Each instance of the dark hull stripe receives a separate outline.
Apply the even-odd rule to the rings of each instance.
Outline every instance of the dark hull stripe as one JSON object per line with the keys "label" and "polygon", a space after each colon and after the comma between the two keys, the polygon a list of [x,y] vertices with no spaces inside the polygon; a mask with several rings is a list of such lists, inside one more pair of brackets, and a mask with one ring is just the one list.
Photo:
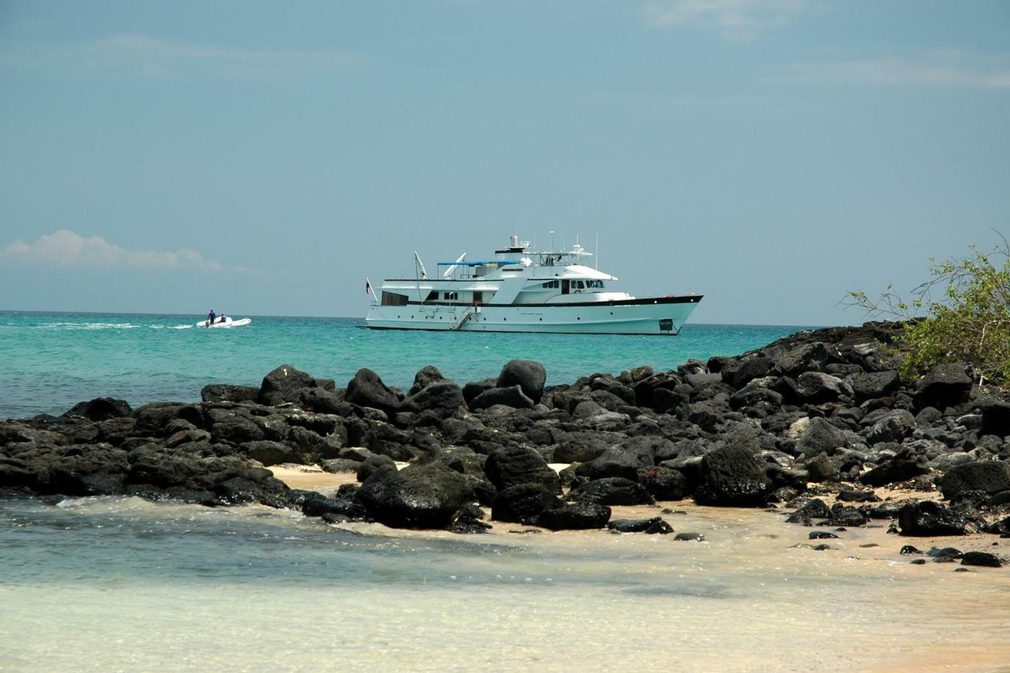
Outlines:
{"label": "dark hull stripe", "polygon": [[680,332],[663,332],[659,333],[651,332],[606,332],[572,331],[568,332],[539,330],[514,330],[472,329],[453,330],[445,328],[397,327],[375,326],[362,324],[357,327],[365,329],[396,331],[421,331],[455,333],[507,333],[518,334],[523,333],[577,335],[612,336],[645,336],[668,337],[677,336]]}
{"label": "dark hull stripe", "polygon": [[[548,308],[571,307],[617,307],[624,306],[698,303],[704,295],[687,295],[685,296],[674,296],[639,298],[631,300],[620,300],[577,302],[505,304],[485,303],[480,304],[481,307],[508,308]],[[437,301],[428,302],[408,301],[405,305],[428,306],[458,306],[467,307],[474,305],[470,303]]]}

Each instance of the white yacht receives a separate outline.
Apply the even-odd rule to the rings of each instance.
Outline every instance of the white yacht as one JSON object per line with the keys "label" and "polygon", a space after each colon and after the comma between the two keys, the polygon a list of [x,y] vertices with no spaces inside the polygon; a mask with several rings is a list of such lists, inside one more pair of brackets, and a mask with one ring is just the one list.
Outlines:
{"label": "white yacht", "polygon": [[485,261],[464,261],[466,252],[453,262],[439,262],[437,275],[432,279],[415,251],[415,278],[386,278],[380,288],[381,300],[366,278],[366,291],[372,298],[364,326],[375,329],[401,329],[501,332],[584,333],[651,335],[676,335],[703,295],[662,296],[639,298],[609,287],[617,278],[584,264],[584,258],[592,255],[577,244],[565,252],[540,252],[531,250],[531,244],[512,235],[509,247],[495,251],[494,259]]}

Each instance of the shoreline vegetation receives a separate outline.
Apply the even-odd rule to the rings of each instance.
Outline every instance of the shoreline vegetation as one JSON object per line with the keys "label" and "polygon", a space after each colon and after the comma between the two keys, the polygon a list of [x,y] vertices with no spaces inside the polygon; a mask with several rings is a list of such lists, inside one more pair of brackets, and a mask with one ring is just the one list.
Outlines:
{"label": "shoreline vegetation", "polygon": [[980,386],[969,363],[942,363],[916,380],[903,379],[896,342],[903,323],[876,322],[801,332],[738,356],[691,360],[668,372],[642,367],[616,375],[591,374],[570,385],[548,386],[544,366],[529,360],[510,360],[495,378],[458,385],[430,366],[419,370],[409,391],[391,389],[370,369],[361,369],[344,387],[283,364],[265,376],[260,387],[215,384],[204,387],[200,403],[156,402],[133,409],[124,401],[105,397],[79,403],[62,415],[0,421],[0,496],[59,498],[63,496],[128,495],[217,506],[251,503],[294,509],[333,524],[376,522],[395,528],[457,532],[600,530],[699,539],[690,531],[673,531],[671,513],[682,507],[771,509],[795,524],[808,526],[811,549],[824,552],[853,528],[879,527],[897,535],[873,553],[900,563],[955,562],[958,570],[1002,567],[1010,544],[1010,397],[996,387]]}

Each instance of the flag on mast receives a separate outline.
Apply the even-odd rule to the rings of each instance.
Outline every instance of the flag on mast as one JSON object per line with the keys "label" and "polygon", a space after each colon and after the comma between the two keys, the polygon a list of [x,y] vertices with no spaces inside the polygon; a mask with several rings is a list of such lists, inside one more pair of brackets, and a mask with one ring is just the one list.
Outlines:
{"label": "flag on mast", "polygon": [[366,294],[370,294],[375,301],[378,302],[378,299],[372,286],[368,278],[366,276],[365,290]]}

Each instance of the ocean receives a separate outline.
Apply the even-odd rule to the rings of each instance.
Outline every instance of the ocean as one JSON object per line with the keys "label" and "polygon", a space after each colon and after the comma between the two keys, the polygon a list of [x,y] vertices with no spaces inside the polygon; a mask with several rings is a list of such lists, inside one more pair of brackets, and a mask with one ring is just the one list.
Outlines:
{"label": "ocean", "polygon": [[[678,530],[700,533],[705,542],[674,542],[673,536],[619,535],[599,531],[517,534],[519,526],[498,526],[493,534],[464,536],[432,531],[401,531],[364,523],[329,525],[296,512],[255,506],[215,508],[121,497],[0,499],[0,671],[6,673],[148,671],[191,673],[208,671],[515,672],[618,671],[708,673],[1007,671],[1010,582],[1005,569],[958,573],[952,564],[911,565],[895,551],[907,541],[888,534],[882,525],[849,530],[820,552],[808,540],[809,528],[784,523],[781,513],[702,507],[680,501],[662,515]],[[459,383],[494,376],[511,357],[542,361],[552,383],[569,383],[584,375],[646,365],[668,370],[690,358],[736,354],[765,344],[799,327],[687,325],[678,338],[370,332],[351,319],[255,317],[251,327],[217,331],[189,328],[203,316],[1,313],[0,318],[0,418],[61,413],[78,401],[100,396],[120,397],[135,405],[154,400],[198,401],[201,386],[213,382],[257,385],[264,374],[283,362],[344,385],[359,367],[371,367],[393,386],[408,387],[417,369],[432,363]],[[619,516],[657,516],[660,508],[621,508]]]}
{"label": "ocean", "polygon": [[124,399],[134,406],[153,401],[199,401],[201,387],[213,382],[258,386],[266,373],[286,363],[320,378],[331,378],[343,387],[362,366],[376,371],[388,385],[409,389],[416,371],[429,364],[460,384],[496,376],[507,361],[516,358],[537,360],[546,366],[549,384],[573,384],[579,377],[598,372],[616,373],[643,365],[670,370],[692,358],[704,361],[715,355],[733,355],[761,346],[805,327],[787,326],[686,325],[678,337],[377,331],[361,328],[361,319],[252,316],[251,326],[209,330],[194,327],[204,316],[131,314],[0,312],[0,418],[21,418],[43,413],[59,415],[80,401],[106,396]]}

